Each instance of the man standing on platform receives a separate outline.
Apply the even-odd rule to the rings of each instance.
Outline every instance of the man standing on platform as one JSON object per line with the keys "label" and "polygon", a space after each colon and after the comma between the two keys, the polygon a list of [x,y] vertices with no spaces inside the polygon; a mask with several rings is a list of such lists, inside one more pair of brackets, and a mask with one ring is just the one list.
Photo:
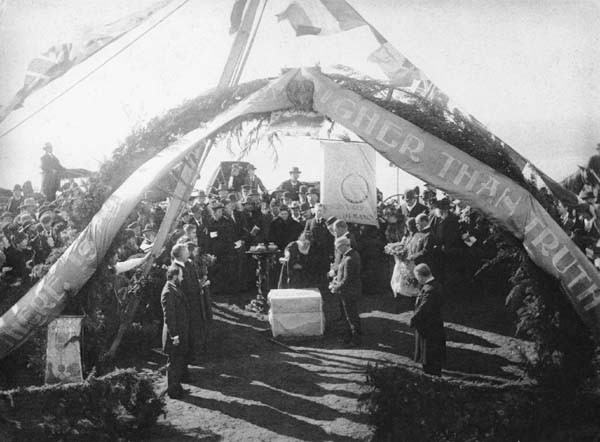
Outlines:
{"label": "man standing on platform", "polygon": [[267,193],[267,190],[262,181],[255,173],[256,169],[255,165],[249,164],[247,167],[247,175],[244,180],[243,184],[251,186],[250,187],[251,192],[259,192],[263,195]]}
{"label": "man standing on platform", "polygon": [[[286,191],[291,193],[291,199],[295,201],[299,200],[298,194],[300,190],[300,186],[304,184],[298,180],[301,172],[297,166],[295,166],[289,171],[290,179],[283,182],[277,188],[286,192]],[[289,206],[289,202],[285,204]]]}
{"label": "man standing on platform", "polygon": [[167,280],[161,294],[161,302],[164,321],[162,338],[163,350],[168,356],[167,375],[167,394],[174,399],[179,399],[183,397],[184,393],[181,382],[187,368],[187,362],[189,350],[189,317],[190,307],[187,299],[179,287],[182,280],[182,270],[176,266],[172,266],[167,271]]}
{"label": "man standing on platform", "polygon": [[42,149],[46,152],[41,158],[42,180],[42,192],[46,198],[47,201],[55,201],[56,193],[60,185],[61,173],[65,170],[57,158],[53,153],[53,148],[51,143],[47,142]]}
{"label": "man standing on platform", "polygon": [[442,286],[434,277],[429,267],[425,264],[419,264],[414,269],[414,275],[422,287],[416,301],[414,313],[410,321],[409,326],[415,329],[415,361],[422,364],[425,373],[441,377],[441,368],[446,359],[446,341],[442,313],[442,306],[444,302]]}
{"label": "man standing on platform", "polygon": [[341,237],[335,240],[335,246],[336,250],[342,257],[336,276],[331,285],[331,291],[339,296],[343,309],[344,316],[349,329],[344,342],[358,347],[361,343],[362,330],[358,311],[357,302],[362,293],[361,268],[361,261],[358,252],[351,247],[350,240],[346,237]]}

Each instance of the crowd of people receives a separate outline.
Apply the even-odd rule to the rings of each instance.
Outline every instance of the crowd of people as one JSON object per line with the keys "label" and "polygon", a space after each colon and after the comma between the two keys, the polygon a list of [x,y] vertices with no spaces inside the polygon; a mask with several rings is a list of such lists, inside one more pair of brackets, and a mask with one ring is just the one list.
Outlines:
{"label": "crowd of people", "polygon": [[[378,226],[352,225],[327,213],[327,207],[320,202],[319,185],[302,183],[300,169],[294,166],[289,172],[290,177],[270,193],[257,175],[255,166],[234,163],[228,175],[222,174],[207,192],[195,191],[175,224],[155,265],[163,270],[165,283],[162,293],[153,295],[160,301],[164,323],[163,345],[170,358],[169,394],[176,398],[182,394],[180,382],[186,375],[187,364],[198,358],[206,348],[212,314],[211,297],[250,291],[256,287],[256,263],[246,252],[253,246],[270,243],[280,251],[270,287],[289,288],[317,288],[325,299],[333,300],[339,307],[339,320],[346,324],[345,343],[354,346],[361,345],[361,326],[357,303],[360,297],[378,293],[390,286],[398,302],[398,311],[415,310],[412,324],[419,330],[420,322],[437,325],[429,340],[418,336],[417,355],[429,374],[439,374],[445,353],[445,338],[440,328],[442,292],[457,294],[472,282],[473,275],[483,262],[495,256],[494,226],[475,210],[429,186],[408,189],[399,197],[390,201],[378,201]],[[53,173],[45,171],[53,177],[45,180],[41,193],[34,193],[30,182],[15,185],[0,217],[0,287],[30,285],[40,278],[78,234],[73,218],[73,207],[86,191],[86,187],[71,180],[61,186]],[[115,269],[132,258],[143,257],[151,250],[168,205],[167,201],[142,200],[111,248],[108,259]],[[580,195],[582,202],[576,209],[563,209],[561,222],[592,261],[600,268],[600,207],[597,203],[598,188],[584,188]],[[61,168],[52,158],[51,146],[46,145],[42,165],[46,168]],[[432,322],[423,320],[424,310],[440,317]],[[125,270],[123,278],[133,277],[132,270]],[[423,308],[428,298],[435,306]]]}

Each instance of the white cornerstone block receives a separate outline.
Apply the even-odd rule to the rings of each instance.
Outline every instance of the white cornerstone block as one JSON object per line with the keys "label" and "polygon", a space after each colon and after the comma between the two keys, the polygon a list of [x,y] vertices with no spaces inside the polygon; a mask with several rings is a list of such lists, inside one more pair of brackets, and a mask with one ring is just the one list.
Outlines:
{"label": "white cornerstone block", "polygon": [[269,292],[268,297],[270,308],[268,316],[272,331],[273,336],[316,336],[323,335],[324,331],[324,319],[321,295],[317,289],[274,289]]}

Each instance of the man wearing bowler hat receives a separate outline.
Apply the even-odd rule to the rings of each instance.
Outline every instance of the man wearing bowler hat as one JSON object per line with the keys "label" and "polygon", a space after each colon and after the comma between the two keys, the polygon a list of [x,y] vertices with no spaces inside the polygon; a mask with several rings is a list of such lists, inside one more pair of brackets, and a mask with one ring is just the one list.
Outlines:
{"label": "man wearing bowler hat", "polygon": [[65,169],[60,163],[57,157],[53,153],[52,143],[46,142],[43,147],[45,153],[41,158],[42,180],[42,192],[46,198],[47,201],[55,201],[56,193],[60,185],[61,174]]}
{"label": "man wearing bowler hat", "polygon": [[290,179],[282,182],[277,188],[284,191],[289,191],[292,195],[292,200],[296,201],[300,200],[298,194],[300,190],[300,186],[304,184],[299,179],[301,172],[297,166],[295,166],[289,171]]}

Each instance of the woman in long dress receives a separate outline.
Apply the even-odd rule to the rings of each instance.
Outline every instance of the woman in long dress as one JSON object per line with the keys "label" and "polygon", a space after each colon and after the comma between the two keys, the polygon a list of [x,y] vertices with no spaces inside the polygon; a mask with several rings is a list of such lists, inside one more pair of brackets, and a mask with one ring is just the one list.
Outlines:
{"label": "woman in long dress", "polygon": [[415,299],[419,292],[418,283],[413,273],[415,265],[414,261],[407,259],[415,250],[418,245],[418,238],[414,236],[417,231],[415,218],[408,218],[406,225],[406,234],[402,240],[403,250],[400,254],[394,255],[395,261],[395,265],[391,283],[395,298],[397,299],[399,310],[413,309]]}
{"label": "woman in long dress", "polygon": [[311,280],[309,270],[309,260],[308,256],[311,245],[308,233],[302,233],[298,239],[290,243],[285,247],[284,256],[280,261],[282,264],[278,288],[307,288],[311,286]]}

